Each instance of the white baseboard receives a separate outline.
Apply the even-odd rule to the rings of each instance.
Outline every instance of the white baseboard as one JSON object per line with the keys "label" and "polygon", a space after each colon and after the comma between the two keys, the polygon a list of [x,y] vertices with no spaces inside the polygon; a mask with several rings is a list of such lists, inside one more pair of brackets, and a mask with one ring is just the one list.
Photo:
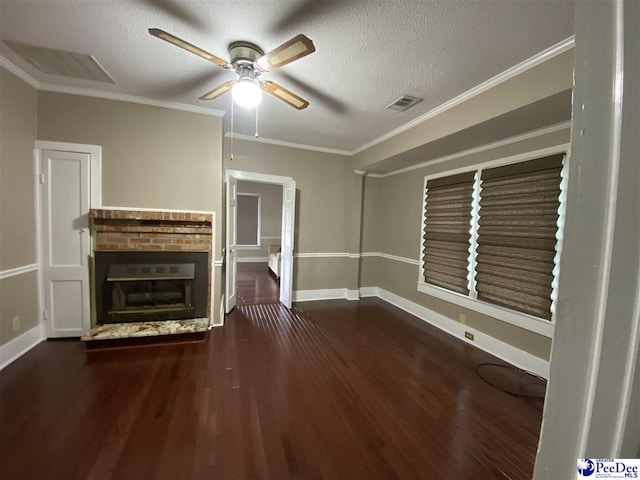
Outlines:
{"label": "white baseboard", "polygon": [[[510,345],[473,328],[455,321],[447,317],[397,295],[377,287],[365,287],[360,289],[361,297],[376,296],[389,303],[450,334],[517,367],[548,379],[549,375],[549,362],[543,359]],[[466,339],[464,335],[465,330],[475,335],[473,341]]]}
{"label": "white baseboard", "polygon": [[361,287],[359,291],[360,291],[360,297],[380,297],[380,291],[379,287]]}
{"label": "white baseboard", "polygon": [[0,347],[0,371],[24,354],[44,340],[43,328],[39,325],[25,332],[14,339],[5,344]]}
{"label": "white baseboard", "polygon": [[238,263],[265,263],[265,265],[268,261],[268,257],[236,257],[237,264]]}
{"label": "white baseboard", "polygon": [[294,302],[315,301],[319,300],[340,299],[355,299],[349,297],[353,295],[351,292],[355,292],[357,296],[357,291],[353,290],[353,291],[343,288],[339,288],[337,289],[329,289],[307,290],[298,290],[293,292],[292,298]]}
{"label": "white baseboard", "polygon": [[358,289],[352,290],[348,289],[344,289],[345,293],[345,298],[348,300],[352,301],[359,300],[360,298],[359,291]]}

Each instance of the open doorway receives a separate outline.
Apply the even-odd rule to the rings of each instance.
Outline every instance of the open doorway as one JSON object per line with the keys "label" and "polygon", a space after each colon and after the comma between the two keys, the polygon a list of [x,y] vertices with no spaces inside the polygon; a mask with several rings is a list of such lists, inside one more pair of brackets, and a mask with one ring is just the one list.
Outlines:
{"label": "open doorway", "polygon": [[[257,263],[245,260],[252,257],[244,252],[245,248],[238,248],[239,245],[246,247],[254,246],[254,252],[259,252],[259,263],[265,262],[262,267],[267,269],[266,273],[279,279],[278,300],[286,306],[291,308],[293,281],[294,222],[295,216],[295,182],[291,177],[287,177],[232,170],[227,170],[225,174],[226,194],[226,234],[225,277],[225,312],[231,312],[238,300],[238,263]],[[279,238],[264,238],[264,253],[262,242],[262,224],[256,224],[245,230],[245,226],[241,226],[243,238],[241,243],[238,238],[238,210],[240,197],[240,208],[250,204],[255,211],[261,209],[261,202],[249,199],[251,193],[258,195],[259,193],[247,191],[241,193],[238,188],[239,184],[242,188],[247,183],[253,183],[274,185],[279,187],[281,196],[281,218]],[[270,254],[275,255],[270,267],[269,262]],[[243,266],[239,270],[244,274],[249,273]],[[262,280],[265,285],[268,278],[263,275]],[[275,233],[266,237],[276,237]]]}
{"label": "open doorway", "polygon": [[280,296],[282,212],[282,185],[247,181],[237,181],[237,211],[236,232],[237,244],[236,305],[250,305],[272,303],[278,303]]}

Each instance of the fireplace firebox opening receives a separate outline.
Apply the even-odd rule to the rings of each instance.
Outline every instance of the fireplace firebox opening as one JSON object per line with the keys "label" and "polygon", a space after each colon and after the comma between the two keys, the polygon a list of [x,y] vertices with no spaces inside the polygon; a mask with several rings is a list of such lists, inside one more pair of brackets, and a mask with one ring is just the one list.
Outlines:
{"label": "fireplace firebox opening", "polygon": [[208,273],[208,254],[204,252],[96,252],[95,277],[96,293],[96,311],[98,324],[187,319],[192,318],[201,318],[206,316]]}

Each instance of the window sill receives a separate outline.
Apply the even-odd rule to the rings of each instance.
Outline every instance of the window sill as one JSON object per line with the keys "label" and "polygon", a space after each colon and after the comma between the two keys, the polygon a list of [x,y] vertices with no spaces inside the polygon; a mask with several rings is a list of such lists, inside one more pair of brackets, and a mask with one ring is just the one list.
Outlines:
{"label": "window sill", "polygon": [[442,288],[428,284],[424,282],[417,282],[418,291],[461,306],[470,310],[490,316],[504,322],[527,330],[552,339],[555,326],[553,322],[543,319],[497,306],[492,305],[470,297],[446,290]]}

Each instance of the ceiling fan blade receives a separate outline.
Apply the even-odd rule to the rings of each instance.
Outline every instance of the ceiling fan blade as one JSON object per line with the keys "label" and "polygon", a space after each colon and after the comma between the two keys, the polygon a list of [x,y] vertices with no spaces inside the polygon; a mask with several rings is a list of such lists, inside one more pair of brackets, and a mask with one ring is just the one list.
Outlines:
{"label": "ceiling fan blade", "polygon": [[267,72],[271,71],[286,65],[311,53],[315,52],[315,47],[312,41],[303,34],[300,34],[257,59],[254,63],[261,70]]}
{"label": "ceiling fan blade", "polygon": [[274,82],[269,81],[265,81],[263,84],[263,89],[272,95],[294,107],[299,110],[303,110],[309,106],[309,102],[300,97],[289,90]]}
{"label": "ceiling fan blade", "polygon": [[188,42],[160,29],[152,28],[148,30],[150,34],[167,42],[179,47],[203,58],[221,67],[226,68],[230,65],[228,62]]}
{"label": "ceiling fan blade", "polygon": [[228,81],[223,83],[207,93],[198,98],[201,100],[212,100],[225,93],[231,89],[236,82],[237,81]]}

